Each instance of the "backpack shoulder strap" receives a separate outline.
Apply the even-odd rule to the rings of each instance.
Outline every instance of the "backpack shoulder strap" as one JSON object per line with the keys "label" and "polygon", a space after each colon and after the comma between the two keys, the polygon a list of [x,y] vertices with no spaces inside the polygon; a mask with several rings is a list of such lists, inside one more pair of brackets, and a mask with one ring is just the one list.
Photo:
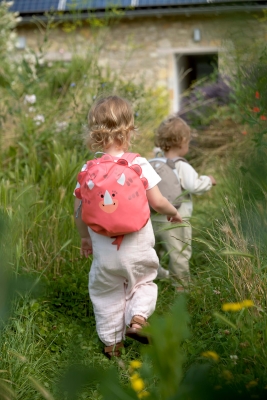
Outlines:
{"label": "backpack shoulder strap", "polygon": [[136,153],[132,153],[128,152],[130,153],[124,153],[121,157],[121,159],[125,159],[128,163],[132,163],[132,162],[136,157],[140,157],[140,154]]}
{"label": "backpack shoulder strap", "polygon": [[181,157],[177,157],[172,159],[167,159],[166,163],[170,168],[175,169],[175,164],[180,161],[182,161],[188,163],[188,162],[185,158]]}
{"label": "backpack shoulder strap", "polygon": [[166,164],[167,162],[167,158],[163,157],[157,157],[150,159],[147,161],[151,163],[156,162],[161,162]]}

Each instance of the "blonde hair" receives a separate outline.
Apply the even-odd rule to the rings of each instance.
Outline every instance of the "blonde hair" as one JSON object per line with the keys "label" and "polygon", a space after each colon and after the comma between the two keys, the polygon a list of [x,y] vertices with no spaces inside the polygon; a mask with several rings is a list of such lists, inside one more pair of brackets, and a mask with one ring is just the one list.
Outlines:
{"label": "blonde hair", "polygon": [[176,147],[180,148],[184,142],[189,140],[191,135],[190,127],[188,126],[186,122],[179,117],[174,115],[169,117],[162,122],[156,132],[155,142],[156,146],[160,147],[163,151],[167,151],[171,148]]}
{"label": "blonde hair", "polygon": [[100,99],[93,105],[88,114],[88,126],[89,130],[85,136],[85,144],[92,150],[102,150],[107,148],[114,143],[123,148],[123,150],[127,150],[130,144],[131,137],[130,133],[136,130],[134,123],[134,115],[130,103],[126,100],[118,96],[113,95],[106,97]]}

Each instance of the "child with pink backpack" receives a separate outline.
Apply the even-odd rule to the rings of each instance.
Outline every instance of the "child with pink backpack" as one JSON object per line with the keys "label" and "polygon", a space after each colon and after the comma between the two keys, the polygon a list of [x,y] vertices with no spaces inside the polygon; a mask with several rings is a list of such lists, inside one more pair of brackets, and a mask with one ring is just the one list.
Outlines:
{"label": "child with pink backpack", "polygon": [[110,96],[98,100],[89,112],[88,119],[89,130],[85,144],[93,151],[103,151],[103,156],[87,162],[78,176],[78,183],[75,190],[75,220],[81,239],[81,255],[88,256],[93,253],[93,260],[89,276],[89,294],[93,305],[96,321],[96,327],[99,338],[105,345],[104,354],[108,357],[119,356],[125,335],[143,343],[148,343],[148,339],[142,330],[155,308],[157,297],[157,285],[152,281],[156,278],[159,262],[154,247],[155,241],[150,218],[149,204],[156,212],[166,215],[170,222],[183,222],[177,210],[160,192],[157,185],[161,179],[146,159],[137,154],[127,152],[135,131],[133,111],[128,101],[117,96]]}

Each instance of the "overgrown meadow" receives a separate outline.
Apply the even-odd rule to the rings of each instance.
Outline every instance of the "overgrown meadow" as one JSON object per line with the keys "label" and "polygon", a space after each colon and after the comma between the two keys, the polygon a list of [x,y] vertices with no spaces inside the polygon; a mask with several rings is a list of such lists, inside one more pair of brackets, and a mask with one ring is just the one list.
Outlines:
{"label": "overgrown meadow", "polygon": [[[45,62],[45,47],[40,46],[39,54],[29,50],[15,60],[11,51],[15,38],[12,31],[16,24],[16,16],[6,12],[6,4],[0,4],[0,91],[1,156],[0,187],[1,211],[0,326],[0,399],[71,399],[130,400],[140,398],[168,400],[181,399],[266,398],[267,387],[266,370],[266,314],[267,222],[266,213],[267,167],[266,160],[267,104],[266,53],[260,49],[249,69],[238,63],[231,82],[232,89],[231,100],[225,107],[215,107],[211,116],[201,115],[202,128],[198,124],[189,158],[199,173],[214,175],[219,183],[211,192],[195,199],[193,254],[191,263],[192,283],[188,295],[179,295],[169,281],[158,281],[159,293],[157,309],[151,320],[150,332],[153,344],[145,346],[127,339],[121,359],[108,360],[103,354],[103,346],[96,335],[94,318],[87,287],[91,260],[80,259],[79,239],[74,226],[73,195],[77,174],[86,159],[94,156],[85,149],[82,140],[87,112],[96,97],[104,93],[118,93],[133,102],[139,132],[132,149],[149,158],[153,149],[153,131],[168,113],[168,101],[165,91],[123,80],[121,72],[98,66],[98,43],[88,51],[86,59],[75,53],[71,62]],[[44,44],[50,28],[44,27]],[[164,254],[162,264],[168,260]]]}

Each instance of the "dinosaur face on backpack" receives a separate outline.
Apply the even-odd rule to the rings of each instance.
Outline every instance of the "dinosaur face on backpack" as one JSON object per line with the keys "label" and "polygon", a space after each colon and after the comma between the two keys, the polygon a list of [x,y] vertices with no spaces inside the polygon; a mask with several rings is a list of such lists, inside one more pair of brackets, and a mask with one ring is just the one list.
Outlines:
{"label": "dinosaur face on backpack", "polygon": [[[119,200],[121,191],[125,191],[124,185],[129,193],[127,197],[128,200],[136,199],[138,203],[139,191],[130,190],[130,187],[133,183],[133,178],[125,173],[121,173],[118,168],[114,168],[113,175],[113,179],[107,179],[108,175],[103,178],[106,179],[106,185],[104,185],[104,190],[100,191],[99,195],[101,199],[99,203],[100,209],[106,213],[112,213],[116,211],[118,207],[120,202]],[[93,190],[94,185],[93,181],[86,185]],[[141,173],[139,169],[136,171],[136,167],[134,170],[137,174],[137,172]],[[122,201],[125,201],[125,198],[123,197]],[[143,186],[145,182],[146,184],[146,180],[143,182]],[[111,188],[116,187],[116,190]],[[96,181],[96,187],[97,185],[97,179]]]}
{"label": "dinosaur face on backpack", "polygon": [[107,189],[103,195],[103,193],[99,196],[101,197],[101,201],[99,202],[99,206],[101,209],[103,211],[107,213],[113,213],[118,208],[119,202],[117,198],[115,198],[116,195],[114,191],[113,191],[110,193]]}

